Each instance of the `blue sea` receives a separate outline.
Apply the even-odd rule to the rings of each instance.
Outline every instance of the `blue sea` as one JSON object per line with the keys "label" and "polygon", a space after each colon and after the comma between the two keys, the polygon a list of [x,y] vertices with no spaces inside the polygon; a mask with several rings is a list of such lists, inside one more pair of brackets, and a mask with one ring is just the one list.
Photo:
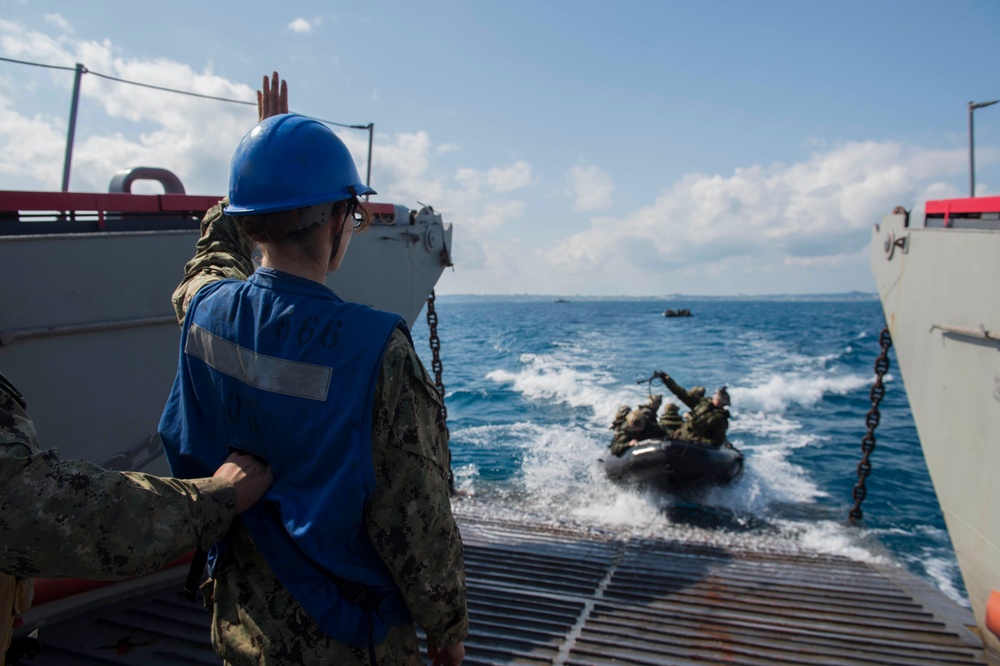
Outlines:
{"label": "blue sea", "polygon": [[[457,497],[456,512],[632,535],[652,535],[747,548],[837,554],[860,560],[902,565],[968,607],[959,571],[923,457],[894,354],[886,381],[862,520],[856,528],[848,524],[866,422],[884,318],[877,298],[861,295],[853,298],[759,299],[600,300],[576,298],[439,296],[435,302]],[[605,478],[601,464],[612,436],[608,426],[619,405],[637,406],[653,392],[672,398],[661,382],[645,383],[654,370],[667,371],[682,387],[727,385],[732,399],[729,440],[746,455],[745,473],[731,486],[691,491],[675,496],[636,491],[614,485]],[[411,333],[428,370],[432,367],[428,326],[423,312]],[[666,308],[689,308],[692,317],[665,318]]]}

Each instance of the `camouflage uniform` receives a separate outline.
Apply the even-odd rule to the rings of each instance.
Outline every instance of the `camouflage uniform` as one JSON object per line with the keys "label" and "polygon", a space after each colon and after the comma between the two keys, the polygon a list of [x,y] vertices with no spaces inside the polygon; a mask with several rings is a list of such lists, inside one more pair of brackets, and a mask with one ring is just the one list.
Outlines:
{"label": "camouflage uniform", "polygon": [[[372,434],[372,455],[377,486],[365,516],[369,539],[394,576],[413,618],[437,645],[448,646],[464,640],[469,635],[462,544],[452,513],[448,491],[448,451],[441,397],[404,333],[396,329],[385,354],[375,393]],[[213,610],[212,639],[216,651],[230,664],[370,664],[368,650],[348,647],[325,634],[279,581],[237,519],[214,569],[215,578],[205,586],[206,605]],[[223,201],[206,213],[195,257],[185,267],[185,278],[172,297],[180,322],[199,288],[221,278],[246,279],[254,269],[250,256],[252,244],[239,232],[231,218],[222,214]],[[394,626],[387,639],[375,648],[378,664],[422,664],[414,625]]]}
{"label": "camouflage uniform", "polygon": [[673,437],[680,440],[704,442],[716,446],[721,446],[725,441],[728,428],[729,413],[727,409],[715,406],[711,398],[702,397],[697,398],[678,385],[672,378],[668,377],[663,380],[668,389],[672,391],[680,400],[690,407],[691,411],[680,428],[674,432]]}
{"label": "camouflage uniform", "polygon": [[658,424],[667,434],[672,436],[673,432],[684,425],[685,422],[679,413],[678,407],[675,403],[671,402],[664,407],[664,410],[659,419]]}
{"label": "camouflage uniform", "polygon": [[663,437],[666,433],[656,422],[656,413],[662,401],[662,395],[655,395],[650,397],[648,402],[638,407],[634,411],[630,411],[624,406],[620,408],[612,427],[615,431],[610,447],[612,455],[619,456],[627,451],[632,440],[639,441]]}
{"label": "camouflage uniform", "polygon": [[225,534],[235,514],[236,492],[229,482],[219,479],[182,480],[161,478],[141,473],[108,471],[82,460],[61,461],[56,450],[39,451],[35,430],[22,395],[0,375],[0,605],[0,655],[6,650],[13,618],[31,603],[31,576],[98,578],[133,576],[156,571],[198,545],[207,548]]}

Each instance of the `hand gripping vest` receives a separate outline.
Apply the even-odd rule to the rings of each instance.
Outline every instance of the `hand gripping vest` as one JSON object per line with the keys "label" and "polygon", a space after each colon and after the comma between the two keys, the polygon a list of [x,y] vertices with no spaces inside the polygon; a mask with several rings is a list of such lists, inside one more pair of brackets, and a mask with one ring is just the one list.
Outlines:
{"label": "hand gripping vest", "polygon": [[[375,486],[371,449],[373,398],[384,352],[395,327],[406,328],[399,316],[343,301],[322,284],[262,267],[247,281],[224,280],[202,287],[189,307],[183,327],[178,372],[158,429],[173,473],[182,478],[210,477],[234,447],[257,455],[270,462],[275,481],[263,500],[241,515],[244,526],[278,578],[324,632],[343,643],[362,648],[383,641],[391,626],[411,621],[397,586],[371,544],[364,525],[363,509]],[[361,585],[381,603],[371,612],[345,599],[340,587],[344,580]]]}

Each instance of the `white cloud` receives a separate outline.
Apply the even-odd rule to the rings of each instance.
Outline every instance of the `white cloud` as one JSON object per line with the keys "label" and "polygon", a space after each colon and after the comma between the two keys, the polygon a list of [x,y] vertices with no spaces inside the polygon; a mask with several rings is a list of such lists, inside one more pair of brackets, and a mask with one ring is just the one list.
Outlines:
{"label": "white cloud", "polygon": [[610,175],[598,167],[593,165],[589,166],[575,165],[568,172],[567,179],[573,199],[572,208],[579,211],[589,211],[607,209],[612,205],[612,194],[614,190],[614,183]]}
{"label": "white cloud", "polygon": [[55,38],[43,33],[26,31],[20,24],[0,19],[0,51],[6,56],[17,59],[32,60],[46,64],[72,66],[73,61],[62,46],[66,41],[66,37]]}
{"label": "white cloud", "polygon": [[468,224],[478,230],[494,230],[503,227],[505,222],[522,216],[525,208],[524,202],[515,200],[488,201],[480,207],[478,214],[463,219],[463,224]]}
{"label": "white cloud", "polygon": [[[73,154],[71,190],[105,190],[112,175],[121,168],[140,165],[168,168],[179,176],[190,193],[218,194],[224,191],[229,159],[239,138],[256,121],[256,107],[227,104],[110,81],[92,74],[85,74],[80,85],[81,104],[94,104],[107,115],[103,118],[91,118],[90,124],[78,128]],[[90,71],[126,80],[229,99],[255,101],[255,90],[247,85],[231,82],[208,71],[196,71],[187,65],[164,59],[125,58],[109,39],[98,42],[25,31],[21,25],[0,21],[0,51],[6,55],[44,63],[84,63]],[[50,187],[61,178],[60,166],[65,148],[65,119],[45,115],[23,116],[13,94],[0,102],[0,172],[8,174],[27,169],[36,173],[41,187]],[[72,85],[72,76],[61,76],[56,85],[67,88]],[[26,98],[29,91],[13,91]],[[23,172],[14,182],[25,182]],[[142,130],[130,130],[133,122]]]}
{"label": "white cloud", "polygon": [[590,273],[592,280],[600,273],[625,275],[636,271],[680,275],[694,265],[699,275],[727,275],[732,283],[756,271],[775,271],[775,266],[830,267],[856,263],[860,252],[867,248],[870,226],[897,205],[948,192],[950,188],[939,181],[962,172],[966,158],[964,150],[932,151],[891,142],[855,142],[812,155],[802,164],[740,167],[731,176],[690,174],[661,193],[653,204],[635,210],[620,219],[594,218],[589,229],[559,241],[544,257],[551,267],[577,274]]}
{"label": "white cloud", "polygon": [[487,172],[486,179],[491,188],[498,193],[505,193],[520,189],[530,184],[532,180],[532,170],[530,165],[522,159],[508,167],[494,167]]}
{"label": "white cloud", "polygon": [[70,33],[73,32],[71,25],[58,13],[46,13],[44,17],[45,22],[51,25],[61,31]]}
{"label": "white cloud", "polygon": [[61,182],[61,166],[65,151],[65,130],[55,119],[38,117],[29,118],[16,113],[11,109],[6,96],[0,96],[0,173],[10,182],[20,182],[32,185],[36,189],[57,189]]}
{"label": "white cloud", "polygon": [[310,33],[314,30],[312,24],[304,18],[299,17],[295,19],[287,26],[290,31],[296,33]]}

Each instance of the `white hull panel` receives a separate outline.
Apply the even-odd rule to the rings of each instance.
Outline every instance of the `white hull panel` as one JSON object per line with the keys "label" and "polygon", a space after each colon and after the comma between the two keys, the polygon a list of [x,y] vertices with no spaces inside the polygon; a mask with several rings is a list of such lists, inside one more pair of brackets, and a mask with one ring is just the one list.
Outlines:
{"label": "white hull panel", "polygon": [[[906,227],[906,214],[887,215],[874,229],[872,243],[872,268],[926,461],[947,525],[977,622],[984,628],[986,602],[992,590],[1000,590],[1000,516],[992,514],[1000,508],[1000,341],[990,337],[1000,335],[1000,230]],[[990,651],[1000,656],[1000,642],[989,632],[982,629],[984,643]],[[912,223],[923,225],[923,214],[910,215]]]}
{"label": "white hull panel", "polygon": [[[42,448],[58,448],[64,458],[83,458],[106,466],[166,473],[155,429],[176,372],[179,332],[169,297],[183,275],[184,263],[194,255],[197,231],[162,231],[0,236],[0,368],[26,396]],[[444,268],[442,252],[451,248],[452,226],[443,226],[440,216],[425,208],[411,224],[408,209],[396,207],[398,224],[380,224],[353,238],[345,263],[327,282],[341,298],[401,314],[411,327]]]}

